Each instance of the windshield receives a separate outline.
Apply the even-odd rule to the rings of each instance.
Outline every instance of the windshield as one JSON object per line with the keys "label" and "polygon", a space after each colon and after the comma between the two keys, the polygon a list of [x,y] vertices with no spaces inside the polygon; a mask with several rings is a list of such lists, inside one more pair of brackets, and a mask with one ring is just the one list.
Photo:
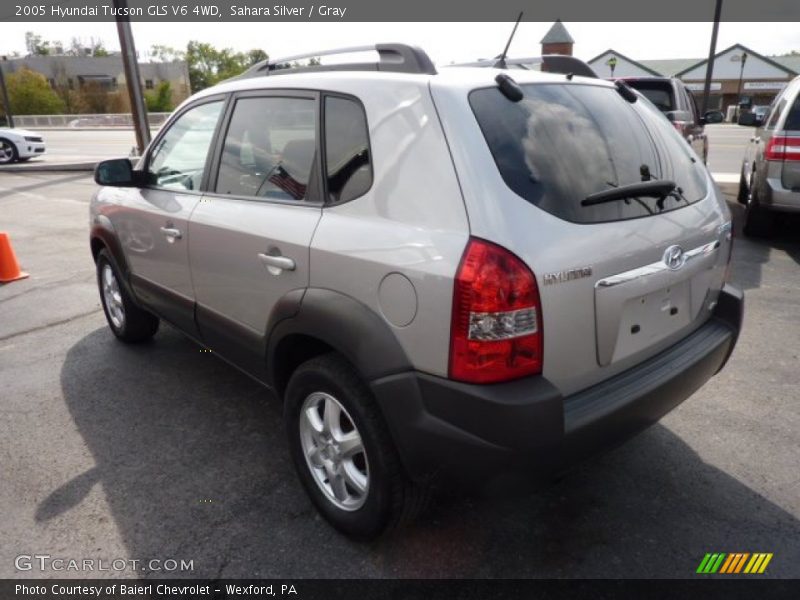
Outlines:
{"label": "windshield", "polygon": [[[705,175],[687,144],[664,117],[648,102],[628,103],[612,88],[595,85],[557,83],[523,85],[524,97],[519,103],[510,102],[496,87],[474,90],[468,98],[504,181],[518,195],[540,208],[565,220],[581,223],[591,223],[644,217],[676,209],[699,200],[707,194]],[[594,205],[580,204],[590,195],[621,186],[661,179],[675,181],[678,191],[667,199],[643,196]]]}

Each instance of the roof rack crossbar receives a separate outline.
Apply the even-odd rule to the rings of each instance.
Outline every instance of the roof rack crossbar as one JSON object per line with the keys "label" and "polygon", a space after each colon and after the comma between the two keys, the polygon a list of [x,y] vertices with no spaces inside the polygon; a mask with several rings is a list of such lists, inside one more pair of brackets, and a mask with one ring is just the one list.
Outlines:
{"label": "roof rack crossbar", "polygon": [[[242,79],[261,76],[276,75],[303,72],[336,71],[380,71],[436,75],[436,69],[429,57],[423,50],[415,46],[393,43],[356,46],[316,52],[305,53],[263,61],[253,66],[238,77]],[[292,62],[305,59],[318,58],[324,56],[359,53],[373,51],[379,54],[379,61],[374,63],[346,63],[326,65],[314,65],[292,66]]]}

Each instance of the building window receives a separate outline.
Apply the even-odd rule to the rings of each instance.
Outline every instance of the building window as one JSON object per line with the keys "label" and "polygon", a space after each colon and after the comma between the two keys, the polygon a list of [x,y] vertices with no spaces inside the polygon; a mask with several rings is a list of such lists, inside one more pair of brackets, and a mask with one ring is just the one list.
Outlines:
{"label": "building window", "polygon": [[154,88],[154,84],[152,79],[146,79],[145,82],[145,88],[149,90]]}

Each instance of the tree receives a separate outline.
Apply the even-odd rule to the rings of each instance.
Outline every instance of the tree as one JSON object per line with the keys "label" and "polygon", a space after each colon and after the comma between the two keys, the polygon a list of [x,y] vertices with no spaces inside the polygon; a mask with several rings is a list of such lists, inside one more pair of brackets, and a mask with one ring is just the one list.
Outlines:
{"label": "tree", "polygon": [[261,49],[253,49],[247,52],[247,66],[252,66],[268,59],[268,54]]}
{"label": "tree", "polygon": [[157,44],[155,45],[151,45],[150,50],[150,55],[162,62],[169,62],[177,60],[184,60],[186,53],[183,51],[178,50],[170,46]]}
{"label": "tree", "polygon": [[49,41],[43,40],[42,36],[35,34],[29,31],[25,33],[25,43],[28,55],[49,55],[51,50],[51,44]]}
{"label": "tree", "polygon": [[235,52],[231,48],[218,49],[210,44],[196,41],[190,41],[184,56],[188,67],[191,88],[193,92],[200,91],[221,81],[238,75],[249,67],[258,62],[268,59],[267,53],[259,49],[254,49],[245,53]]}
{"label": "tree", "polygon": [[109,108],[110,101],[108,88],[101,83],[96,81],[86,81],[80,86],[79,96],[80,112],[96,114],[111,112]]}
{"label": "tree", "polygon": [[800,51],[796,50],[792,50],[790,51],[780,55],[778,55],[784,57],[787,56],[800,56]]}
{"label": "tree", "polygon": [[170,112],[174,109],[172,98],[172,92],[170,83],[162,80],[154,90],[144,92],[148,112]]}
{"label": "tree", "polygon": [[24,67],[19,70],[6,76],[6,80],[12,113],[21,115],[32,114],[58,114],[62,112],[64,107],[63,102],[51,87],[44,76]]}

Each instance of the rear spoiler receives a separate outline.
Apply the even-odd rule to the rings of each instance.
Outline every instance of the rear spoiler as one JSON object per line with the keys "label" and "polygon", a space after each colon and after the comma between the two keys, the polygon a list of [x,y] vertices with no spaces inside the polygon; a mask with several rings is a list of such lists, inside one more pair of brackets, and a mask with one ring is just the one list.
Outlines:
{"label": "rear spoiler", "polygon": [[502,58],[484,59],[469,63],[464,63],[449,65],[453,67],[473,67],[519,69],[574,75],[593,78],[599,77],[588,64],[577,58],[565,55],[550,54],[535,57],[519,58]]}

